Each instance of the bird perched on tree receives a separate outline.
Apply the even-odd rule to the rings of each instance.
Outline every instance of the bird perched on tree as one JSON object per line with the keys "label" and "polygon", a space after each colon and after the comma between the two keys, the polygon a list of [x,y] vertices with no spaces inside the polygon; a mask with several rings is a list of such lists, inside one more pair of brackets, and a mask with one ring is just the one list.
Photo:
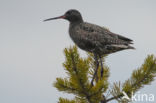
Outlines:
{"label": "bird perched on tree", "polygon": [[132,44],[133,44],[131,39],[125,37],[114,33],[103,27],[101,27],[97,25],[85,22],[84,22],[82,17],[79,11],[78,10],[70,9],[72,10],[68,10],[64,15],[57,17],[44,20],[45,21],[47,21],[57,19],[64,19],[69,21],[70,23],[69,30],[69,34],[71,38],[78,47],[88,52],[90,52],[94,54],[96,63],[96,67],[95,72],[93,76],[92,82],[91,82],[93,86],[93,81],[97,73],[97,70],[99,65],[98,58],[100,58],[101,68],[101,77],[103,77],[103,67],[101,57],[103,56],[101,55],[113,53],[119,51],[127,49],[133,49],[135,48],[129,45]]}

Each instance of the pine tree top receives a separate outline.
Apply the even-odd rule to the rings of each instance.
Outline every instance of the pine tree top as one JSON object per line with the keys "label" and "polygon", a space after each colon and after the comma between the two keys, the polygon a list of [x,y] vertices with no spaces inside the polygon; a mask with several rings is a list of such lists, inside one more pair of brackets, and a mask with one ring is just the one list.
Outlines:
{"label": "pine tree top", "polygon": [[[130,101],[122,98],[124,96],[123,91],[131,98],[132,92],[135,93],[146,85],[149,85],[153,80],[154,82],[154,78],[156,75],[156,58],[152,55],[148,55],[141,67],[133,71],[131,77],[123,83],[119,81],[111,85],[108,81],[109,75],[110,77],[109,67],[104,64],[103,66],[104,70],[104,74],[102,78],[98,78],[100,77],[100,65],[99,67],[97,75],[94,81],[94,85],[92,86],[90,82],[93,77],[93,76],[95,69],[95,64],[93,55],[89,53],[87,58],[81,58],[79,54],[76,46],[74,46],[69,48],[65,48],[64,52],[65,56],[65,61],[63,64],[65,70],[68,76],[65,78],[57,78],[55,82],[54,83],[54,87],[55,87],[60,91],[67,93],[69,93],[75,95],[75,97],[73,100],[65,99],[61,97],[60,98],[58,103],[106,103],[112,100],[116,100],[121,103],[126,103]],[[103,56],[103,62],[105,62],[105,57],[107,56]]]}

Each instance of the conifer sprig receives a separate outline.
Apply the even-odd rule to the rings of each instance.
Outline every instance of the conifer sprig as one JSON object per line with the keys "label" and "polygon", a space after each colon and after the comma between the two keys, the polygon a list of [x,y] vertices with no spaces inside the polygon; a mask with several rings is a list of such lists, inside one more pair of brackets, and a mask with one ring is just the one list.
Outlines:
{"label": "conifer sprig", "polygon": [[142,88],[146,85],[149,85],[153,80],[154,82],[154,77],[156,77],[156,57],[155,59],[154,55],[148,55],[148,56],[145,60],[141,67],[133,71],[132,75],[129,79],[124,82],[122,86],[116,83],[115,85],[114,83],[114,87],[112,93],[114,97],[113,97],[108,100],[116,99],[122,101],[128,101],[126,100],[122,100],[123,92],[122,94],[123,90],[130,98],[132,94],[132,92],[134,93],[138,91],[138,90]]}
{"label": "conifer sprig", "polygon": [[[94,81],[94,86],[91,86],[90,82],[93,77],[94,72],[95,68],[95,64],[93,55],[89,53],[87,58],[81,58],[79,54],[76,46],[64,49],[65,58],[65,62],[63,64],[65,70],[68,76],[67,78],[57,78],[55,83],[54,81],[54,87],[55,87],[60,91],[72,94],[76,95],[74,96],[76,97],[71,100],[60,97],[58,103],[106,103],[113,100],[116,100],[121,103],[125,103],[129,102],[128,100],[124,100],[122,99],[123,95],[123,90],[130,98],[132,94],[132,92],[134,93],[145,86],[145,85],[149,85],[153,80],[154,82],[154,78],[156,75],[156,59],[153,55],[149,55],[145,60],[141,67],[133,71],[133,72],[130,78],[123,83],[119,82],[114,83],[112,89],[108,91],[109,84],[108,80],[109,76],[110,75],[108,66],[107,66],[103,63],[104,72],[103,76],[101,79],[100,76],[101,67],[99,65],[97,76],[95,80]],[[112,97],[108,97],[103,94],[106,94],[111,91]],[[103,62],[106,62],[105,61],[105,55],[103,58]]]}

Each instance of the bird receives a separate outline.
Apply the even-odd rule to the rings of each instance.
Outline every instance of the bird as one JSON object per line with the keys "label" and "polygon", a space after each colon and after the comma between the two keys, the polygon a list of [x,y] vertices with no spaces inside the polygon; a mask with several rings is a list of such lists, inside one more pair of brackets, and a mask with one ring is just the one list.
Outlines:
{"label": "bird", "polygon": [[95,24],[89,23],[84,21],[82,16],[80,12],[78,10],[74,9],[71,9],[67,11],[62,15],[57,17],[46,19],[43,21],[48,21],[58,19],[64,19],[68,21],[69,21],[69,34],[74,43],[81,49],[83,50],[94,54],[95,64],[96,62],[96,68],[91,82],[92,86],[96,75],[97,75],[97,71],[99,66],[99,62],[98,59],[100,59],[101,71],[101,77],[103,77],[103,75],[104,69],[103,71],[102,57],[103,55],[107,55],[113,53],[123,50],[130,49],[136,49],[130,45],[133,44],[133,40],[130,39],[121,35],[114,33],[107,29],[101,26],[99,26]]}

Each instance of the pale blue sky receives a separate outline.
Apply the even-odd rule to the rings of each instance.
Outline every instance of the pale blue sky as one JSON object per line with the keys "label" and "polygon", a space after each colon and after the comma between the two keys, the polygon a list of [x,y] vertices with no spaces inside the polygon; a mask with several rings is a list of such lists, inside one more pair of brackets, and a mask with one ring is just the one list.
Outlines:
{"label": "pale blue sky", "polygon": [[[156,1],[154,0],[91,0],[76,0],[78,1],[70,0],[50,0],[0,0],[0,28],[1,26],[0,35],[0,103],[56,103],[59,96],[71,98],[70,95],[57,91],[52,85],[56,78],[57,77],[65,77],[66,75],[64,70],[62,64],[64,60],[63,49],[73,44],[68,34],[68,29],[69,23],[64,20],[59,20],[47,22],[42,22],[42,20],[52,17],[58,16],[63,14],[69,9],[76,9],[80,11],[85,21],[107,27],[113,32],[117,33],[130,38],[134,40],[134,46],[137,50],[129,50],[116,53],[109,56],[106,61],[108,66],[111,68],[111,72],[110,83],[121,80],[119,81],[123,82],[130,77],[132,71],[140,66],[143,62],[145,57],[149,54],[156,54]],[[149,94],[154,94],[156,97],[156,89],[155,91],[156,82],[153,82],[152,85],[148,86],[141,90],[141,92]],[[85,57],[85,52],[80,50],[81,55]]]}

